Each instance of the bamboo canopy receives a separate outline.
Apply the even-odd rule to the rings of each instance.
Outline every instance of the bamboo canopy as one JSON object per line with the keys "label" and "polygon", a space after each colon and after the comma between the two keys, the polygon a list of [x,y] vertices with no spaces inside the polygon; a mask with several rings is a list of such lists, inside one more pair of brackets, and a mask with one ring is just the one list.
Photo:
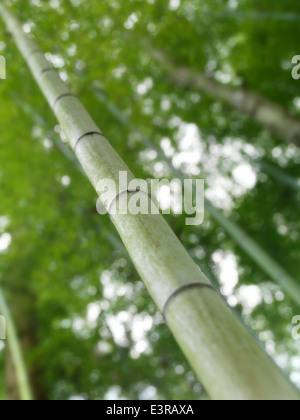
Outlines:
{"label": "bamboo canopy", "polygon": [[[114,214],[111,218],[149,292],[159,308],[164,314],[168,325],[181,348],[210,395],[214,399],[236,399],[299,400],[299,394],[235,316],[218,292],[213,289],[209,281],[199,269],[170,228],[161,215],[152,215]],[[107,184],[103,182],[108,179],[119,188],[119,173],[126,170],[129,182],[135,178],[105,137],[76,96],[72,93],[49,63],[33,39],[25,34],[19,21],[2,6],[0,10],[9,30],[12,34],[19,49],[63,129],[86,174],[97,191],[104,206],[108,211],[113,202],[119,201],[121,210],[127,207],[128,199],[135,194],[142,197],[143,191],[116,195],[113,187],[104,193]]]}

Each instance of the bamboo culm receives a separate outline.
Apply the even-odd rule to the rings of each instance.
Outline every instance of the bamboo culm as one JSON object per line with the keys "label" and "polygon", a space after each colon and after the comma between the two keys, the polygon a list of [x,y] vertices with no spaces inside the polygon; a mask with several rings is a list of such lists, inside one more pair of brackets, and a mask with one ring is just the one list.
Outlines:
{"label": "bamboo culm", "polygon": [[33,395],[30,384],[29,377],[24,360],[21,347],[15,325],[14,324],[13,319],[7,304],[3,293],[0,288],[0,311],[5,318],[6,324],[7,337],[7,341],[9,349],[13,363],[20,397],[22,400],[29,401],[33,400]]}
{"label": "bamboo culm", "polygon": [[[210,201],[206,199],[205,204],[205,210],[227,233],[244,252],[276,283],[280,286],[285,293],[300,307],[300,287],[295,279],[290,276],[283,267],[282,267],[255,241],[236,223],[225,217],[221,211],[212,205]],[[158,158],[166,163],[174,177],[184,181],[184,174],[179,170],[174,168],[173,163],[151,139],[147,137],[131,124],[125,115],[112,103],[108,99],[101,89],[94,87],[92,90],[98,98],[116,118],[121,123],[129,129],[135,132],[139,132],[139,137],[144,145],[157,153]],[[60,151],[70,160],[83,175],[86,175],[76,157],[69,149],[66,145],[57,139],[53,132],[49,132],[48,135],[52,140]],[[128,254],[119,238],[115,235],[111,234],[106,234],[106,239],[123,254],[128,258]],[[42,118],[33,113],[32,108],[19,103],[23,107],[25,112],[29,113],[37,124],[45,126],[46,124]],[[282,181],[293,188],[297,187],[297,181],[290,177]],[[279,176],[281,173],[272,166],[268,166]],[[15,100],[19,102],[17,98]]]}
{"label": "bamboo culm", "polygon": [[[236,223],[225,217],[220,210],[215,207],[207,198],[205,201],[205,209],[210,215],[234,240],[241,249],[276,283],[281,287],[298,306],[300,306],[300,285],[256,242]],[[182,172],[174,167],[172,162],[162,151],[159,147],[155,145],[151,139],[143,135],[143,133],[139,133],[141,140],[145,146],[155,151],[159,159],[165,162],[174,176],[184,182],[184,177]],[[137,132],[137,128],[133,127],[127,118],[114,104],[110,103],[101,89],[95,86],[93,90],[98,99],[103,103],[118,120],[121,123],[133,131]],[[291,180],[288,176],[285,182],[291,185]],[[277,171],[268,165],[269,170],[273,169],[278,176]],[[290,186],[295,187],[296,181]]]}
{"label": "bamboo culm", "polygon": [[[168,325],[181,348],[210,395],[213,399],[276,400],[299,400],[299,395],[297,391],[238,320],[219,294],[211,288],[209,281],[199,269],[167,224],[161,215],[134,215],[130,213],[111,215],[112,221],[116,227],[135,266],[159,309],[164,312]],[[127,171],[129,181],[134,179],[133,175],[106,139],[79,100],[73,95],[50,65],[32,38],[25,34],[19,22],[1,5],[0,11],[18,47],[28,64],[36,80],[54,112],[82,166],[101,198],[105,208],[109,209],[111,202],[116,199],[114,188],[103,196],[101,183],[108,178],[118,187],[120,171]],[[127,209],[128,197],[126,193],[118,198],[121,210]]]}

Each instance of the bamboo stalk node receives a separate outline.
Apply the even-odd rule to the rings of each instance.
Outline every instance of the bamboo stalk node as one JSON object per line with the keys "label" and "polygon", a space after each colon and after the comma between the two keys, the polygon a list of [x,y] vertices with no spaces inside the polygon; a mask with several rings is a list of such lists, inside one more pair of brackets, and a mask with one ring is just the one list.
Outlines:
{"label": "bamboo stalk node", "polygon": [[53,106],[52,107],[53,111],[54,111],[57,105],[60,101],[62,99],[66,97],[73,97],[77,98],[77,95],[74,94],[70,92],[66,92],[68,93],[64,93],[59,96],[54,102]]}
{"label": "bamboo stalk node", "polygon": [[41,50],[37,49],[35,49],[32,51],[28,54],[27,53],[27,58],[28,58],[35,54],[40,54],[44,55]]}
{"label": "bamboo stalk node", "polygon": [[106,138],[106,136],[102,133],[99,131],[91,131],[87,132],[80,136],[75,142],[73,146],[74,151],[76,151],[76,148],[79,142],[85,138],[85,137],[94,135],[98,135],[103,137]]}
{"label": "bamboo stalk node", "polygon": [[115,204],[122,195],[129,194],[133,193],[133,194],[141,192],[143,193],[144,192],[148,197],[148,194],[146,192],[142,191],[140,187],[138,187],[134,190],[130,190],[128,189],[124,191],[119,192],[113,199],[111,202],[109,206],[108,212],[109,216],[111,214],[113,205]]}
{"label": "bamboo stalk node", "polygon": [[56,72],[56,71],[53,67],[50,67],[43,69],[38,76],[38,80],[39,79],[46,73],[51,71]]}
{"label": "bamboo stalk node", "polygon": [[191,283],[180,287],[171,294],[167,300],[163,308],[162,312],[165,322],[166,320],[166,314],[169,307],[172,301],[179,295],[184,292],[193,288],[207,288],[211,289],[216,292],[218,292],[216,288],[215,288],[211,285],[203,283],[197,282],[195,283]]}

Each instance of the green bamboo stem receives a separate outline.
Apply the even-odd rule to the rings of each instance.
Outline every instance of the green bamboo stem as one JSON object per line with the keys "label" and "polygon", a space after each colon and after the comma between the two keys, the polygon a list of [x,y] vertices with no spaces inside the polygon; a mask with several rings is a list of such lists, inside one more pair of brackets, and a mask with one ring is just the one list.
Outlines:
{"label": "green bamboo stem", "polygon": [[[140,275],[161,312],[165,309],[166,321],[190,363],[213,399],[233,399],[300,400],[299,394],[292,385],[237,319],[219,294],[208,287],[210,283],[188,254],[161,215],[150,215],[116,214],[111,217]],[[116,199],[114,188],[102,184],[107,178],[119,187],[119,171],[127,171],[129,181],[135,178],[103,135],[97,134],[84,135],[88,133],[100,131],[79,100],[70,94],[69,90],[55,71],[44,71],[50,66],[34,41],[23,32],[21,24],[1,6],[0,11],[21,52],[28,64],[43,93],[54,111],[68,139],[91,182],[97,190],[105,208],[109,209],[112,201]],[[122,210],[127,208],[128,198],[125,193],[117,197]],[[194,288],[182,288],[195,283],[200,287]],[[143,192],[134,195],[144,198]],[[103,188],[107,189],[104,197]],[[78,142],[79,137],[85,136]]]}
{"label": "green bamboo stem", "polygon": [[5,317],[7,334],[7,340],[9,349],[14,365],[16,378],[18,383],[19,393],[22,400],[29,401],[33,400],[33,396],[26,367],[23,357],[22,351],[16,330],[11,314],[2,291],[0,290],[0,310],[4,317]]}
{"label": "green bamboo stem", "polygon": [[275,21],[300,22],[300,15],[296,13],[263,12],[249,11],[245,12],[236,10],[238,11],[224,11],[213,13],[200,13],[206,18],[222,19],[239,20],[247,20],[262,21],[264,20]]}
{"label": "green bamboo stem", "polygon": [[297,179],[289,175],[284,173],[284,171],[271,164],[267,162],[261,161],[263,162],[258,162],[258,167],[264,172],[268,174],[282,184],[284,184],[297,191],[300,191],[300,179]]}
{"label": "green bamboo stem", "polygon": [[[47,131],[47,137],[52,140],[55,145],[60,152],[76,167],[77,171],[81,173],[85,178],[88,178],[86,174],[75,155],[70,149],[67,145],[60,141],[53,131]],[[91,222],[92,227],[105,237],[106,240],[118,251],[131,262],[127,252],[122,242],[117,235],[115,235],[112,233],[103,232],[100,226],[96,224]],[[39,115],[27,104],[22,103],[16,95],[12,95],[15,101],[32,119],[37,125],[46,127],[47,125],[46,121]]]}
{"label": "green bamboo stem", "polygon": [[[214,207],[210,201],[206,198],[205,205],[205,209],[210,215],[234,240],[238,245],[269,277],[281,287],[298,306],[300,306],[300,285],[256,242],[237,224],[225,217],[221,211]],[[93,89],[97,97],[117,119],[120,123],[126,126],[133,131],[138,131],[129,121],[125,115],[119,110],[117,106],[110,102],[107,98],[105,94],[100,88],[95,86]],[[146,147],[156,151],[159,158],[167,164],[173,176],[184,181],[184,176],[180,170],[174,168],[173,163],[151,139],[143,135],[144,134],[139,132],[141,140]],[[283,180],[289,185],[295,188],[296,181],[292,178],[292,186],[290,176]],[[263,166],[275,175],[279,176],[275,168],[269,165],[268,168]]]}
{"label": "green bamboo stem", "polygon": [[[205,205],[206,210],[214,219],[234,240],[260,268],[278,284],[279,284],[292,300],[300,306],[300,289],[295,280],[275,261],[267,254],[265,250],[250,237],[238,224],[231,221],[222,214],[222,212],[214,207],[208,199]],[[116,105],[110,102],[102,90],[98,88],[95,88],[96,95],[118,120],[129,129],[138,132],[137,128],[134,127]],[[159,159],[165,162],[168,166],[172,174],[183,182],[184,177],[181,171],[174,168],[172,162],[155,144],[151,139],[139,132],[141,140],[145,146],[157,152]],[[76,157],[65,144],[58,140],[56,136],[49,132],[49,136],[61,152],[75,165],[79,172],[86,176],[86,175]],[[128,257],[127,252],[119,238],[112,234],[106,234],[106,238],[109,243]],[[45,121],[40,117],[30,108],[24,107],[24,110],[28,112],[34,119],[37,124],[45,126]],[[294,187],[296,182],[293,178],[288,177],[288,184],[293,181],[291,186]],[[276,170],[272,165],[269,169]],[[93,227],[99,230],[99,225]],[[278,171],[278,175],[285,175]]]}
{"label": "green bamboo stem", "polygon": [[300,287],[294,279],[274,260],[266,253],[264,249],[245,233],[238,225],[226,218],[224,216],[219,210],[212,206],[210,202],[206,201],[206,208],[211,215],[230,235],[249,256],[280,286],[292,299],[296,303],[300,306]]}

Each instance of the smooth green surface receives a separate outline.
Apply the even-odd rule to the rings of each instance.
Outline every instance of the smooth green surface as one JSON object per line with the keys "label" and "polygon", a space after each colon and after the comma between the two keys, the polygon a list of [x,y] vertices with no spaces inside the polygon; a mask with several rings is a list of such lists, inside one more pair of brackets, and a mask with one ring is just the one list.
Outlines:
{"label": "smooth green surface", "polygon": [[170,327],[187,331],[184,335],[177,335],[178,343],[197,370],[201,378],[205,378],[205,385],[215,399],[220,400],[288,400],[292,399],[299,400],[299,396],[296,391],[293,391],[288,383],[283,383],[281,375],[267,355],[263,355],[261,347],[253,340],[249,340],[249,334],[238,320],[234,318],[229,308],[224,308],[224,302],[222,298],[208,290],[195,290],[191,293],[184,293],[178,297],[168,311],[168,322]]}

